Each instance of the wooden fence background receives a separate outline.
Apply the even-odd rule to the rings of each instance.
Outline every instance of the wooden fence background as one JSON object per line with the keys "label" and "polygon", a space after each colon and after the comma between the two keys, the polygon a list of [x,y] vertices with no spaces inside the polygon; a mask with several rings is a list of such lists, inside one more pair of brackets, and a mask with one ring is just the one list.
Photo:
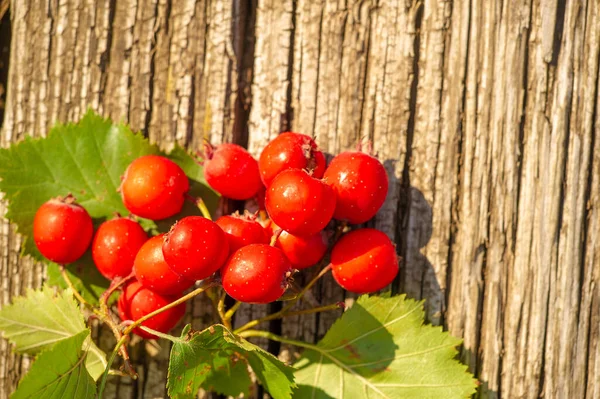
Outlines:
{"label": "wooden fence background", "polygon": [[[106,116],[125,121],[165,147],[177,142],[196,149],[205,137],[214,143],[229,141],[246,145],[255,156],[273,136],[289,128],[314,136],[321,148],[332,154],[354,147],[359,139],[371,139],[392,180],[386,204],[373,223],[397,241],[403,267],[394,288],[416,298],[425,298],[429,320],[464,338],[463,358],[482,382],[481,398],[600,398],[600,122],[598,85],[600,38],[600,2],[593,0],[312,0],[12,0],[0,26],[0,51],[10,43],[9,69],[0,65],[0,75],[8,86],[0,142],[5,147],[29,134],[41,137],[53,122],[78,119],[89,105]],[[20,238],[5,220],[0,225],[0,305],[44,282],[43,267],[19,256]],[[112,382],[108,397],[163,397],[168,346],[136,350],[141,380]],[[335,318],[326,314],[273,322],[269,328],[295,338],[316,340]],[[12,354],[6,341],[0,341],[0,398],[12,391],[29,361]],[[343,300],[346,294],[327,279],[313,291],[313,299],[325,302]],[[206,299],[193,303],[193,324],[198,328],[209,322]],[[266,306],[242,309],[235,323],[266,313]]]}

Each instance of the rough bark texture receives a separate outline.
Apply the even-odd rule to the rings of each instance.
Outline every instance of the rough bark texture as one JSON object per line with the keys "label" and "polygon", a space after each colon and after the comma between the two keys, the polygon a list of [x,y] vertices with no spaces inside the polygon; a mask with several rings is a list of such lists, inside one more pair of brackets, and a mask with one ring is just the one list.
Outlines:
{"label": "rough bark texture", "polygon": [[[246,145],[255,156],[274,135],[289,129],[313,135],[324,150],[334,154],[370,140],[388,170],[391,183],[386,204],[372,223],[394,239],[403,258],[401,273],[393,289],[425,300],[429,320],[464,338],[463,359],[481,380],[481,398],[600,398],[600,139],[598,76],[600,60],[600,5],[595,1],[528,0],[524,1],[443,0],[281,0],[228,1],[208,0],[45,0],[14,0],[10,5],[12,35],[7,99],[0,144],[7,146],[28,134],[42,136],[54,121],[77,119],[89,106],[114,119],[125,120],[165,147],[177,142],[196,149],[205,138],[214,143],[231,141]],[[44,282],[44,268],[18,256],[20,238],[5,220],[0,226],[0,305]],[[137,346],[134,353],[141,376],[139,381],[113,379],[108,397],[163,397],[168,347]],[[336,317],[332,313],[291,318],[268,326],[290,337],[312,341],[321,337]],[[28,366],[28,359],[13,355],[6,341],[0,341],[0,397],[6,397]],[[326,303],[353,299],[326,277],[308,298]],[[206,299],[195,300],[190,318],[198,329],[212,318]],[[236,325],[266,313],[268,307],[242,307],[237,316]],[[290,348],[272,345],[268,348],[290,358]],[[102,339],[110,344],[110,335],[101,330]]]}

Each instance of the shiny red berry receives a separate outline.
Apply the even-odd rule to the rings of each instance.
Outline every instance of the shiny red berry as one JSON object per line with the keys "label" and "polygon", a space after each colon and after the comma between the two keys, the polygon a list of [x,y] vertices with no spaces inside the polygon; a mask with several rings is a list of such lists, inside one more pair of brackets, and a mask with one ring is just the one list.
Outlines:
{"label": "shiny red berry", "polygon": [[258,193],[262,186],[258,169],[258,163],[247,150],[238,145],[232,144],[222,144],[214,148],[209,148],[206,152],[206,158],[204,162],[204,176],[208,184],[216,191],[225,197],[238,200],[244,200],[252,198]]}
{"label": "shiny red berry", "polygon": [[303,169],[309,171],[314,178],[322,178],[326,164],[324,155],[318,148],[313,139],[306,135],[292,132],[284,132],[279,135],[268,144],[263,150],[259,159],[259,169],[262,181],[268,187],[274,178],[282,171],[288,169]]}
{"label": "shiny red berry", "polygon": [[[130,320],[135,321],[165,306],[179,298],[176,296],[163,296],[144,287],[138,282],[134,281],[127,285],[120,296],[117,303],[118,307],[119,315],[122,321]],[[184,315],[186,310],[186,305],[183,303],[158,314],[142,323],[142,326],[164,333],[166,333],[177,325]],[[157,337],[136,327],[133,332],[145,339],[155,339]]]}
{"label": "shiny red berry", "polygon": [[326,252],[328,247],[328,242],[327,235],[324,230],[313,235],[305,237],[296,236],[283,230],[276,241],[276,246],[281,249],[285,256],[291,263],[294,268],[299,269],[304,269],[316,265],[322,259]]}
{"label": "shiny red berry", "polygon": [[83,207],[75,203],[73,197],[69,196],[64,199],[52,199],[43,204],[36,212],[33,223],[33,239],[38,249],[43,256],[52,261],[61,264],[67,264],[76,261],[85,253],[91,242],[93,233],[93,225],[91,217]]}
{"label": "shiny red berry", "polygon": [[201,280],[210,276],[218,270],[225,262],[229,253],[229,247],[225,233],[217,224],[208,219],[198,216],[190,216],[182,219],[176,223],[166,235],[162,249],[165,259],[171,270],[187,279],[194,280]]}
{"label": "shiny red berry", "polygon": [[126,277],[131,273],[136,255],[141,247],[148,239],[147,234],[138,223],[130,219],[118,217],[101,224],[95,234],[92,243],[92,257],[97,268],[103,276],[110,280],[119,277]]}
{"label": "shiny red berry", "polygon": [[285,230],[295,235],[304,236],[313,235],[322,230],[331,220],[335,207],[335,193],[332,188],[320,180],[312,177],[304,170],[296,169],[289,169],[280,173],[272,182],[267,191],[265,204],[267,211],[273,222]]}
{"label": "shiny red berry", "polygon": [[148,155],[136,159],[127,168],[120,188],[123,202],[126,208],[132,213],[141,217],[156,220],[168,218],[180,212],[184,204],[185,196],[189,189],[189,181],[183,170],[174,162],[164,157],[155,155]]}
{"label": "shiny red berry", "polygon": [[388,179],[385,169],[378,159],[362,152],[349,151],[339,154],[332,161],[325,172],[324,180],[333,187],[337,195],[337,202],[334,215],[335,219],[355,224],[363,223],[371,219],[383,205],[388,191]]}
{"label": "shiny red berry", "polygon": [[254,216],[247,214],[242,216],[237,213],[236,214],[223,216],[216,220],[216,224],[225,232],[229,245],[229,252],[230,254],[242,247],[247,245],[256,243],[269,244],[270,240],[270,235],[264,227],[258,222]]}
{"label": "shiny red berry", "polygon": [[165,234],[162,234],[151,238],[141,247],[135,258],[133,270],[138,281],[145,287],[162,295],[179,295],[194,284],[193,280],[187,279],[171,270],[164,258],[162,248]]}
{"label": "shiny red berry", "polygon": [[370,293],[383,288],[392,282],[398,273],[398,259],[394,245],[385,233],[375,229],[362,228],[343,235],[333,248],[331,256],[332,274],[337,283],[345,289],[357,293]]}
{"label": "shiny red berry", "polygon": [[264,244],[252,244],[241,248],[232,255],[221,270],[222,284],[225,291],[233,298],[239,301],[249,303],[267,303],[272,302],[280,298],[287,288],[288,284],[287,280],[292,271],[291,265],[280,249]]}

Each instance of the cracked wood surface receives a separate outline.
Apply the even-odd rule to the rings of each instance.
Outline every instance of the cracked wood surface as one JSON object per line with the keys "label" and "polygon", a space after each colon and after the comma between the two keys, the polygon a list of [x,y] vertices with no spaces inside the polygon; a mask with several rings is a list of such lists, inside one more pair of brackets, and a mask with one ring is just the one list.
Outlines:
{"label": "cracked wood surface", "polygon": [[[114,119],[124,120],[166,148],[177,142],[196,150],[203,141],[241,143],[256,156],[271,137],[287,129],[311,134],[326,153],[334,154],[371,140],[390,177],[390,191],[381,212],[370,223],[393,237],[403,259],[401,272],[392,289],[426,300],[427,318],[465,340],[461,357],[482,381],[479,396],[487,398],[595,398],[600,396],[600,240],[600,139],[598,76],[600,60],[600,5],[593,1],[528,0],[524,1],[362,0],[263,0],[223,2],[215,0],[127,0],[94,2],[90,0],[13,0],[10,6],[12,33],[7,103],[0,142],[4,147],[28,134],[43,136],[54,120],[75,120],[90,106]],[[20,241],[14,227],[3,221],[0,227],[0,305],[44,282],[44,268],[18,256]],[[169,347],[138,343],[133,352],[141,377],[137,382],[113,379],[108,397],[165,397],[164,382]],[[338,314],[302,315],[265,326],[293,338],[314,341],[324,334]],[[0,342],[0,398],[9,394],[30,362],[12,354],[5,340]],[[317,285],[304,303],[350,301],[355,297],[338,288],[329,276]],[[212,321],[209,302],[197,298],[187,319],[198,329]],[[241,307],[235,325],[266,314],[270,307]],[[270,344],[268,348],[292,360],[295,348]],[[110,345],[110,333],[100,328],[101,342]],[[297,277],[300,283],[310,278],[311,270]]]}

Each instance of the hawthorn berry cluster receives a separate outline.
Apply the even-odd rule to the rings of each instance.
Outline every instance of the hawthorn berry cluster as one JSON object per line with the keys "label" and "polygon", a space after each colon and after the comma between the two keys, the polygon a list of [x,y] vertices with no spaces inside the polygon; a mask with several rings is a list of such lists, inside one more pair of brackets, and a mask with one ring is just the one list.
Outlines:
{"label": "hawthorn berry cluster", "polygon": [[[74,262],[84,254],[90,245],[94,262],[101,274],[110,280],[129,279],[118,300],[119,317],[124,321],[139,319],[173,302],[198,281],[218,276],[226,293],[237,301],[249,303],[267,303],[278,300],[285,293],[294,271],[318,264],[329,249],[330,236],[324,231],[333,219],[346,224],[361,224],[371,219],[383,205],[388,189],[387,175],[383,166],[375,157],[357,150],[339,153],[327,167],[325,157],[310,136],[286,131],[266,145],[257,162],[242,146],[227,144],[205,148],[204,175],[207,183],[224,197],[239,200],[257,199],[264,212],[226,215],[215,220],[198,216],[183,217],[174,224],[168,233],[149,237],[134,216],[154,220],[169,218],[180,213],[188,194],[189,182],[183,170],[173,161],[159,155],[147,155],[134,160],[125,171],[120,189],[123,203],[133,216],[117,217],[101,224],[94,234],[92,220],[87,211],[70,196],[49,200],[38,209],[34,219],[34,241],[42,256],[62,265]],[[345,289],[358,293],[374,292],[388,285],[398,273],[398,262],[394,245],[384,233],[372,228],[358,228],[339,237],[331,250],[330,265],[335,281]],[[185,304],[181,303],[145,321],[142,325],[160,332],[166,332],[175,326],[185,313]],[[155,338],[152,334],[136,328],[135,333],[146,338]]]}

